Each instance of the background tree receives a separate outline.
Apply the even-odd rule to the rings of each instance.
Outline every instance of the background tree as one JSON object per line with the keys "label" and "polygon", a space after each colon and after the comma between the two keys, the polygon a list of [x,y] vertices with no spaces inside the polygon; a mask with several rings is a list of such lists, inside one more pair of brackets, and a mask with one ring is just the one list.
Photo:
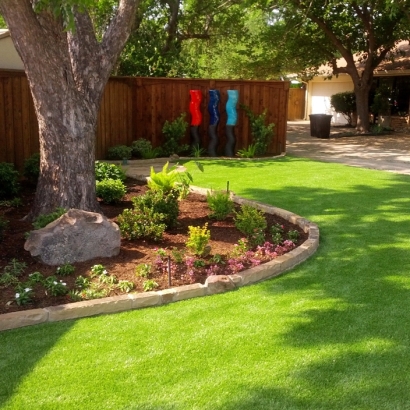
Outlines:
{"label": "background tree", "polygon": [[[320,36],[324,34],[327,40],[322,43],[326,49],[326,53],[330,51],[329,44],[333,49],[332,57],[326,59],[334,75],[345,73],[349,75],[352,79],[356,96],[357,110],[357,128],[359,132],[365,133],[369,131],[369,94],[372,84],[374,70],[383,60],[395,58],[397,50],[396,45],[399,40],[410,38],[408,13],[410,8],[406,1],[402,1],[392,7],[391,2],[380,0],[348,0],[344,1],[336,0],[329,0],[325,2],[318,0],[285,0],[271,3],[272,10],[277,11],[281,18],[289,24],[298,16],[300,23],[296,26],[289,25],[291,29],[303,34],[302,38],[306,38],[305,33],[310,33]],[[345,67],[340,66],[337,61],[339,57],[343,57],[347,63]]]}
{"label": "background tree", "polygon": [[34,217],[43,213],[49,213],[58,207],[98,211],[99,207],[96,199],[94,167],[95,153],[95,135],[98,113],[104,89],[116,61],[130,33],[138,8],[139,0],[121,0],[117,3],[98,38],[89,13],[90,8],[95,2],[91,0],[0,0],[0,11],[6,22],[17,50],[24,64],[32,95],[39,126],[40,150],[40,173],[33,207],[29,216]]}

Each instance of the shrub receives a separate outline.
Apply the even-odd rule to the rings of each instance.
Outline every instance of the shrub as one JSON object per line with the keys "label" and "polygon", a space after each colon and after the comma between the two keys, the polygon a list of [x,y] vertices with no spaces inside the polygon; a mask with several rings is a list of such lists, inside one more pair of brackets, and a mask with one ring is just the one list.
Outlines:
{"label": "shrub", "polygon": [[237,155],[242,158],[252,158],[255,156],[256,152],[256,145],[254,144],[250,144],[248,147],[237,151]]}
{"label": "shrub", "polygon": [[150,280],[150,279],[143,282],[143,288],[144,292],[152,291],[159,286],[158,283],[153,280]]}
{"label": "shrub", "polygon": [[392,107],[391,100],[392,102],[392,92],[389,86],[383,84],[377,88],[373,100],[373,102],[370,108],[373,113],[380,115],[390,115]]}
{"label": "shrub", "polygon": [[156,173],[153,167],[151,167],[150,175],[150,179],[148,181],[148,187],[152,190],[157,191],[161,191],[165,193],[169,192],[173,189],[176,182],[178,178],[178,172],[174,166],[168,172],[169,161],[163,167],[162,171]]}
{"label": "shrub", "polygon": [[121,180],[116,180],[109,178],[111,179],[105,179],[101,181],[97,181],[96,186],[96,193],[97,197],[101,198],[104,203],[110,204],[119,202],[122,199],[126,192],[126,188]]}
{"label": "shrub", "polygon": [[63,265],[58,267],[56,273],[61,276],[67,276],[73,274],[75,270],[75,268],[73,265],[69,264],[63,264]]}
{"label": "shrub", "polygon": [[230,196],[229,192],[215,192],[209,193],[208,191],[207,196],[207,202],[212,214],[209,216],[218,220],[224,220],[232,212],[234,208],[234,204]]}
{"label": "shrub", "polygon": [[252,247],[263,244],[265,240],[265,231],[267,227],[266,219],[263,212],[251,206],[246,205],[242,205],[240,211],[235,213],[234,219],[236,228],[246,236],[249,242],[249,245]]}
{"label": "shrub", "polygon": [[151,142],[149,140],[142,138],[140,138],[135,141],[133,141],[131,148],[132,148],[132,152],[133,156],[143,158],[145,158],[144,154],[151,152],[153,149]]}
{"label": "shrub", "polygon": [[35,153],[30,157],[25,160],[23,174],[26,179],[30,182],[34,184],[37,183],[39,177],[40,171],[40,155],[39,153]]}
{"label": "shrub", "polygon": [[132,200],[135,210],[142,212],[147,208],[153,209],[154,213],[163,215],[163,222],[167,228],[173,227],[176,225],[179,212],[179,205],[178,200],[179,192],[173,188],[170,192],[164,193],[161,191],[148,191],[144,194],[133,198]]}
{"label": "shrub", "polygon": [[189,230],[188,237],[186,244],[187,248],[194,254],[200,256],[204,254],[207,246],[210,239],[210,232],[208,229],[208,225],[207,223],[202,227],[197,227],[189,226],[188,229]]}
{"label": "shrub", "polygon": [[107,163],[105,162],[95,161],[95,171],[96,181],[101,181],[105,179],[111,179],[116,180],[125,181],[126,177],[124,170],[120,166],[113,164]]}
{"label": "shrub", "polygon": [[267,110],[265,109],[263,113],[259,115],[254,114],[250,109],[250,108],[244,105],[241,105],[249,119],[251,131],[252,139],[256,155],[262,155],[266,153],[269,144],[273,137],[275,124],[271,123],[266,125],[266,120]]}
{"label": "shrub", "polygon": [[352,124],[352,115],[356,110],[356,97],[354,92],[343,92],[337,93],[332,95],[330,101],[331,105],[335,111],[335,112],[343,114],[350,125]]}
{"label": "shrub", "polygon": [[47,214],[39,215],[33,222],[33,226],[35,230],[40,229],[57,219],[62,215],[67,212],[67,210],[63,208],[56,208],[56,210],[51,213]]}
{"label": "shrub", "polygon": [[179,154],[188,150],[189,146],[185,144],[181,144],[181,140],[184,138],[188,125],[188,124],[185,120],[185,113],[182,113],[178,118],[171,122],[165,121],[162,131],[165,137],[165,141],[161,148],[163,156],[169,156],[173,154]]}
{"label": "shrub", "polygon": [[151,208],[146,207],[142,210],[136,209],[126,209],[117,217],[118,224],[122,235],[127,239],[131,239],[146,238],[156,240],[162,239],[163,232],[165,231],[166,226],[164,222],[164,215],[157,213]]}
{"label": "shrub", "polygon": [[[167,162],[163,167],[162,171],[156,173],[153,167],[151,167],[150,179],[148,181],[148,185],[150,189],[155,190],[159,190],[165,193],[168,193],[175,189],[179,192],[179,198],[184,198],[188,195],[190,183],[194,181],[190,173],[186,171],[180,173],[174,165],[168,172],[168,167],[169,163]],[[197,168],[203,172],[203,168],[200,163],[196,162]]]}
{"label": "shrub", "polygon": [[132,157],[132,148],[125,145],[118,145],[112,147],[108,149],[108,159],[118,160],[129,159]]}
{"label": "shrub", "polygon": [[0,162],[0,200],[10,198],[18,194],[20,188],[18,178],[19,180],[19,174],[12,163]]}

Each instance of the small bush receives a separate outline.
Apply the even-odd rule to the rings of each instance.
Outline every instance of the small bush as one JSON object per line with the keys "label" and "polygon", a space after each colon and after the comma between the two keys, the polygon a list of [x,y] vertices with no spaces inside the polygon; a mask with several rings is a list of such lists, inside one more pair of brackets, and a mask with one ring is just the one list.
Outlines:
{"label": "small bush", "polygon": [[36,153],[32,155],[32,156],[25,160],[23,174],[26,179],[30,182],[34,184],[37,183],[39,177],[40,171],[40,153]]}
{"label": "small bush", "polygon": [[39,215],[33,222],[33,226],[35,230],[40,229],[57,219],[62,215],[67,212],[67,210],[63,208],[57,208],[56,210],[51,213],[47,214]]}
{"label": "small bush", "polygon": [[56,273],[61,276],[67,276],[73,274],[75,270],[75,268],[73,265],[69,264],[63,264],[63,265],[58,267]]}
{"label": "small bush", "polygon": [[178,179],[178,172],[174,166],[168,171],[169,161],[163,167],[162,171],[156,173],[153,167],[151,167],[150,175],[150,179],[148,181],[148,187],[152,190],[157,191],[161,191],[164,193],[170,193]]}
{"label": "small bush", "polygon": [[132,148],[132,152],[133,156],[137,157],[144,158],[144,153],[147,152],[151,151],[153,148],[151,143],[148,139],[140,138],[135,141],[133,141],[131,148]]}
{"label": "small bush", "polygon": [[256,155],[262,155],[267,153],[268,146],[272,139],[274,134],[274,130],[275,124],[273,123],[266,125],[267,110],[265,109],[263,113],[259,115],[254,114],[247,105],[241,105],[249,119],[252,137],[252,141],[254,146],[254,150]]}
{"label": "small bush", "polygon": [[155,214],[163,214],[163,221],[167,228],[173,227],[176,225],[179,212],[179,204],[178,200],[179,192],[174,189],[167,193],[163,193],[162,191],[155,191],[149,190],[143,195],[134,197],[132,201],[135,209],[143,213],[146,208],[152,208]]}
{"label": "small bush", "polygon": [[113,164],[107,163],[105,162],[95,161],[95,171],[96,181],[101,181],[105,179],[111,179],[116,180],[125,181],[126,177],[124,170],[120,166]]}
{"label": "small bush", "polygon": [[161,240],[166,227],[164,221],[164,215],[157,213],[151,208],[146,207],[144,210],[132,209],[126,209],[118,216],[117,220],[122,236],[129,240],[141,238],[144,238],[156,240]]}
{"label": "small bush", "polygon": [[256,153],[256,145],[254,144],[250,144],[247,148],[243,148],[243,149],[237,151],[237,155],[242,158],[254,158]]}
{"label": "small bush", "polygon": [[14,196],[18,194],[20,188],[19,181],[19,174],[12,163],[0,162],[0,200],[12,198]]}
{"label": "small bush", "polygon": [[182,113],[178,118],[171,122],[165,121],[162,131],[165,137],[165,141],[161,148],[163,156],[169,156],[173,154],[179,154],[188,150],[189,146],[186,144],[181,144],[181,140],[184,138],[188,125],[188,124],[185,120],[185,113]]}
{"label": "small bush", "polygon": [[112,147],[108,149],[108,159],[118,160],[129,159],[132,157],[132,148],[125,145],[118,145]]}
{"label": "small bush", "polygon": [[203,255],[210,239],[210,232],[207,223],[202,227],[197,227],[189,226],[188,229],[189,230],[188,237],[186,244],[187,248],[195,255],[199,255],[199,256]]}
{"label": "small bush", "polygon": [[209,216],[218,220],[222,220],[226,219],[229,214],[234,210],[234,204],[230,196],[229,192],[215,192],[209,193],[208,191],[207,196],[207,202],[212,214]]}
{"label": "small bush", "polygon": [[111,179],[105,179],[101,181],[97,181],[96,186],[96,194],[104,203],[111,204],[119,202],[123,198],[126,193],[126,188],[121,180],[116,180],[109,178]]}
{"label": "small bush", "polygon": [[235,216],[234,219],[236,228],[246,236],[249,242],[249,245],[252,247],[263,244],[265,240],[265,231],[267,227],[267,222],[263,212],[251,206],[243,205],[239,212],[235,212]]}
{"label": "small bush", "polygon": [[356,110],[356,97],[354,92],[347,91],[349,92],[342,92],[331,95],[330,103],[333,108],[335,112],[343,114],[348,122],[349,125],[352,125],[352,115]]}

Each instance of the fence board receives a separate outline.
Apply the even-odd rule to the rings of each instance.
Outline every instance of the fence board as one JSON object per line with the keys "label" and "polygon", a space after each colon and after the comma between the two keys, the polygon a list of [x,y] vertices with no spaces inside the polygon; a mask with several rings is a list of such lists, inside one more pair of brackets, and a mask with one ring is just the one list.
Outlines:
{"label": "fence board", "polygon": [[[154,147],[160,146],[163,141],[162,128],[166,120],[172,121],[185,111],[186,121],[190,123],[189,105],[190,101],[189,89],[200,89],[203,96],[200,108],[203,115],[203,120],[199,128],[202,145],[205,149],[209,142],[208,129],[210,116],[208,112],[209,89],[219,89],[221,96],[219,108],[220,114],[220,122],[218,127],[219,153],[223,154],[226,137],[225,125],[227,118],[226,112],[227,90],[234,89],[239,90],[238,113],[238,121],[234,131],[237,139],[236,149],[247,147],[252,141],[250,133],[249,121],[244,111],[240,108],[241,104],[247,105],[256,114],[260,114],[267,109],[267,122],[275,122],[275,137],[269,147],[269,154],[279,154],[285,151],[286,143],[286,124],[288,116],[294,115],[291,107],[304,105],[304,90],[289,89],[289,82],[187,79],[114,77],[109,80],[104,93],[97,122],[96,139],[96,159],[106,158],[109,147],[120,144],[130,145],[137,138],[145,138],[151,141]],[[0,161],[14,162],[21,171],[25,159],[39,150],[37,120],[27,80],[23,72],[0,71]],[[190,143],[190,127],[188,127],[183,143]]]}

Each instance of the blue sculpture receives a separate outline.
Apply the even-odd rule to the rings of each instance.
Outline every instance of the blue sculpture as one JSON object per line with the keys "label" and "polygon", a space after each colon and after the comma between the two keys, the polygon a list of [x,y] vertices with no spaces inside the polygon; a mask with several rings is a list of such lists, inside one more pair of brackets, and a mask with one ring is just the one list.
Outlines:
{"label": "blue sculpture", "polygon": [[218,105],[220,100],[220,91],[212,88],[209,92],[210,100],[209,98],[208,109],[210,115],[209,130],[209,135],[208,154],[211,156],[216,156],[216,149],[218,142],[217,132],[217,128],[220,118],[220,114],[218,109]]}
{"label": "blue sculpture", "polygon": [[225,148],[225,155],[233,157],[234,153],[235,141],[236,143],[234,132],[234,127],[237,122],[237,112],[236,107],[239,97],[239,90],[227,90],[228,98],[226,105],[227,118],[226,131],[226,139],[227,137]]}

